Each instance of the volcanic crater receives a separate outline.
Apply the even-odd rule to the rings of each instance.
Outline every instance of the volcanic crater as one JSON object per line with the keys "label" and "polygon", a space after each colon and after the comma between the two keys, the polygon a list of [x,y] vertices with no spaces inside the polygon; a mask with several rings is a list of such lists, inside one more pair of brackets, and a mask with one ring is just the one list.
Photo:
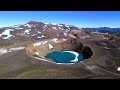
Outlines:
{"label": "volcanic crater", "polygon": [[[72,51],[76,53],[83,53],[83,48],[85,47],[79,40],[75,39],[68,39],[60,38],[62,39],[54,38],[52,39],[48,39],[38,42],[32,43],[28,45],[27,44],[26,50],[27,54],[32,57],[36,57],[42,59],[40,60],[44,59],[48,59],[46,60],[54,62],[52,59],[46,58],[45,57],[47,54],[52,53],[56,51],[64,50],[68,50]],[[87,51],[90,56],[92,56],[93,52],[91,51]],[[84,51],[85,53],[85,50]]]}

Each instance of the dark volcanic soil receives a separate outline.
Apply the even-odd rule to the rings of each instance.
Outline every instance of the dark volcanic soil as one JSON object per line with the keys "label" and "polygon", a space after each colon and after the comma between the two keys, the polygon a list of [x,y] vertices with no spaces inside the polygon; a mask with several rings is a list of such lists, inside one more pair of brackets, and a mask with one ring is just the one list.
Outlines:
{"label": "dark volcanic soil", "polygon": [[[119,50],[120,46],[116,46],[116,43],[114,43],[110,41],[82,41],[83,44],[88,45],[89,45],[90,48],[91,46],[91,50],[92,48],[94,54],[93,55],[91,58],[83,62],[89,65],[90,64],[94,64],[99,66],[105,69],[113,72],[118,73],[120,74],[120,72],[117,71],[117,67],[119,67],[120,65],[120,48]],[[104,44],[101,43],[106,43],[106,45]]]}
{"label": "dark volcanic soil", "polygon": [[90,77],[97,76],[91,72],[83,67],[81,67],[83,66],[79,63],[75,65],[59,65],[43,61],[37,60],[34,58],[29,57],[26,53],[25,50],[21,50],[19,51],[1,56],[0,61],[0,70],[1,70],[0,74],[0,78],[9,78],[7,79],[14,78],[12,79],[18,78],[22,79],[23,78],[37,78],[35,79],[42,78],[40,79],[44,78],[48,79],[55,78],[55,79],[62,78],[60,79],[69,78],[67,79],[76,78],[82,78],[90,76]]}
{"label": "dark volcanic soil", "polygon": [[[113,54],[111,53],[114,51],[118,54],[120,54],[120,53],[119,49],[117,52],[117,48],[114,48],[110,50],[102,48],[99,46],[95,44],[96,43],[92,41],[88,41],[84,40],[86,41],[81,41],[83,44],[91,47],[94,53],[94,54],[91,59],[86,60],[82,63],[80,62],[75,64],[69,65],[60,65],[44,61],[41,61],[34,58],[28,56],[26,53],[25,49],[23,50],[13,52],[5,54],[1,56],[0,57],[0,78],[11,79],[108,79],[119,78],[119,77],[104,71],[103,70],[97,69],[94,71],[92,71],[87,68],[86,68],[84,64],[91,65],[96,65],[107,70],[112,71],[118,73],[120,72],[115,71],[117,70],[112,68],[120,65],[118,61],[119,61],[119,55]],[[113,69],[110,69],[111,68]]]}
{"label": "dark volcanic soil", "polygon": [[[82,30],[74,26],[61,24],[50,24],[52,23],[46,24],[41,22],[31,21],[27,23],[22,25],[17,25],[17,27],[8,27],[0,28],[0,78],[11,79],[115,79],[119,78],[120,80],[120,71],[117,71],[117,68],[120,67],[120,40],[119,33],[115,32],[110,34],[110,32],[108,35],[108,32],[104,33],[97,32],[93,30],[94,31],[86,30]],[[84,46],[89,46],[93,52],[93,56],[90,58],[78,63],[70,65],[60,65],[44,61],[38,60],[33,57],[29,56],[25,49],[11,52],[1,55],[2,51],[6,52],[4,51],[7,49],[15,47],[25,46],[29,45],[38,41],[49,39],[51,39],[55,38],[62,39],[60,38],[69,39],[74,38],[81,42]],[[41,54],[45,55],[47,50],[49,49],[44,49],[44,45],[41,50],[41,51],[38,49],[34,49],[40,51]],[[64,42],[61,46],[59,43],[55,45],[59,47],[53,50],[60,49],[66,49],[62,47],[64,47]],[[6,29],[12,36],[8,38],[10,39],[5,39],[8,35],[5,34]],[[73,43],[70,47],[71,48],[80,50],[80,48],[78,47],[72,47]],[[65,48],[67,45],[70,46],[68,44],[65,44]],[[44,54],[43,54],[43,50],[44,52]]]}

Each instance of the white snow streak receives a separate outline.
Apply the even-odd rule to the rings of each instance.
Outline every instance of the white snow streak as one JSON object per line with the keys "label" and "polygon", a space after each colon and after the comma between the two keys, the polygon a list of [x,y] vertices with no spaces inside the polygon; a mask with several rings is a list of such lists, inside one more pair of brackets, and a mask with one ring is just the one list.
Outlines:
{"label": "white snow streak", "polygon": [[52,49],[53,47],[50,43],[49,45],[49,49]]}
{"label": "white snow streak", "polygon": [[20,50],[24,49],[26,47],[16,47],[14,48],[10,48],[9,51],[13,51]]}
{"label": "white snow streak", "polygon": [[48,41],[42,41],[40,42],[35,42],[37,43],[33,44],[35,48],[35,46],[40,46],[40,45],[48,43]]}
{"label": "white snow streak", "polygon": [[0,55],[6,54],[6,53],[14,51],[21,50],[25,48],[26,47],[15,47],[13,48],[8,49],[2,48],[0,50]]}

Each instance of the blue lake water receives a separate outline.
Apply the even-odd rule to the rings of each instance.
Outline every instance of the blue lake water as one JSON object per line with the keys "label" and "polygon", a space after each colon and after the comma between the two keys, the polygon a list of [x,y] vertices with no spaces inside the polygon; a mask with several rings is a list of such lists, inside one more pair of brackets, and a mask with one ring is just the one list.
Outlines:
{"label": "blue lake water", "polygon": [[49,58],[53,60],[55,61],[53,62],[60,63],[73,63],[78,62],[83,60],[83,55],[78,53],[74,51],[66,50],[61,50],[57,51],[50,53],[46,55],[45,54],[45,58]]}

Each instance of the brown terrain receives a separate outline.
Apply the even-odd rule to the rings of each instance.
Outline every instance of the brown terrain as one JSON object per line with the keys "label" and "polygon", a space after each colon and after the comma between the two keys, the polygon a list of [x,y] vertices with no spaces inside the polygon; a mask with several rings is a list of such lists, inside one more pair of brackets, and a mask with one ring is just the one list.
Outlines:
{"label": "brown terrain", "polygon": [[[61,24],[59,25],[46,24],[38,22],[36,22],[30,21],[32,22],[28,22],[27,26],[23,25],[18,26],[17,28],[15,27],[8,27],[0,28],[0,35],[1,33],[0,40],[0,79],[120,79],[120,71],[117,71],[117,68],[120,67],[120,37],[116,36],[114,36],[111,34],[91,33],[92,32],[80,30],[76,27],[70,26],[70,27],[63,25],[60,29]],[[35,55],[34,52],[38,52],[40,53],[39,57],[44,55],[50,52],[57,51],[55,50],[67,49],[65,48],[72,50],[81,49],[82,45],[87,46],[89,46],[92,50],[94,55],[90,58],[78,63],[72,64],[58,64],[45,61],[34,58]],[[48,41],[54,47],[53,49],[49,49],[48,47],[48,43],[40,46],[41,47],[35,47],[32,45],[36,43],[36,42],[40,42],[43,41]],[[24,47],[22,46],[26,47],[23,49],[5,53],[3,55],[1,52],[3,48],[7,50],[11,48],[20,47]],[[8,30],[11,29],[10,33],[12,36],[8,39],[4,39],[4,34],[2,34],[5,30]],[[50,41],[56,38],[59,39],[57,44],[56,42],[52,41]],[[23,29],[18,29],[18,28],[22,28]]]}

